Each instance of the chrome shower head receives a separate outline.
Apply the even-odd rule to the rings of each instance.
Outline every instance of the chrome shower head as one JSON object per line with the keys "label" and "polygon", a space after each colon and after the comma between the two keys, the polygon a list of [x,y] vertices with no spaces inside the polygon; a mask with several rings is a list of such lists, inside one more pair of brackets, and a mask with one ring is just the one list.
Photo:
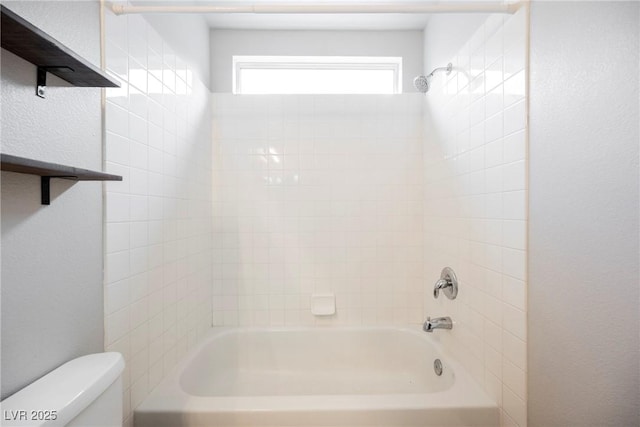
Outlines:
{"label": "chrome shower head", "polygon": [[416,89],[420,92],[425,93],[429,91],[430,87],[430,81],[433,77],[436,72],[445,71],[448,76],[452,70],[452,63],[448,63],[447,67],[440,67],[433,70],[429,75],[425,76],[421,75],[416,77],[413,82]]}
{"label": "chrome shower head", "polygon": [[430,85],[429,78],[425,76],[421,75],[416,77],[413,81],[414,87],[420,92],[425,93],[429,91]]}

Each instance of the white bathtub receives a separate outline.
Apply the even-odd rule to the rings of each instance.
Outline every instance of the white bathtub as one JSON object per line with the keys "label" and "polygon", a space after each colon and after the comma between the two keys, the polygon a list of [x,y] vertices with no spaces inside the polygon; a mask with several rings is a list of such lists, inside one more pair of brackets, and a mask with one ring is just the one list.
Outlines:
{"label": "white bathtub", "polygon": [[[430,335],[422,331],[397,328],[374,328],[244,329],[214,328],[208,337],[177,366],[135,411],[135,427],[228,426],[313,427],[326,426],[352,427],[357,426],[499,426],[498,408],[459,365],[442,354]],[[433,362],[440,357],[444,368],[442,376],[435,375]]]}

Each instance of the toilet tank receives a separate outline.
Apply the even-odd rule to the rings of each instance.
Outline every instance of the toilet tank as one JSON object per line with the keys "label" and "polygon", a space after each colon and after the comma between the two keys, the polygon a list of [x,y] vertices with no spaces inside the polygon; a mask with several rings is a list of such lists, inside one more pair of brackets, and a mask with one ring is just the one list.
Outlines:
{"label": "toilet tank", "polygon": [[122,382],[121,375],[124,368],[124,360],[120,353],[108,352],[83,356],[68,362],[6,399],[0,403],[1,426],[24,426],[117,427],[122,427]]}

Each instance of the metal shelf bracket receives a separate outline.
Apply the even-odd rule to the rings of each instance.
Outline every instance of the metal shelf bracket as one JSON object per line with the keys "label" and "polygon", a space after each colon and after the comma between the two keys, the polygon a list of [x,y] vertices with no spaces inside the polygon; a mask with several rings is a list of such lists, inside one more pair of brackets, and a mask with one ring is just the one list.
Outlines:
{"label": "metal shelf bracket", "polygon": [[71,67],[63,66],[58,66],[54,67],[48,66],[47,67],[39,66],[37,69],[37,76],[36,95],[41,98],[45,99],[45,91],[47,84],[47,72],[51,71],[55,71],[68,70],[74,73],[74,71]]}
{"label": "metal shelf bracket", "polygon": [[41,179],[41,204],[44,205],[50,205],[50,180],[51,178],[46,176],[42,176]]}

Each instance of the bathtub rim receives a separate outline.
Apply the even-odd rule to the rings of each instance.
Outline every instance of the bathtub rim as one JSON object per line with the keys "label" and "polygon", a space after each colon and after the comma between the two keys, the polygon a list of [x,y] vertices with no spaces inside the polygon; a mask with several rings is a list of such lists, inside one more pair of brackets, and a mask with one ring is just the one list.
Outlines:
{"label": "bathtub rim", "polygon": [[[213,327],[203,335],[199,343],[190,350],[185,355],[147,396],[133,412],[142,414],[149,413],[187,412],[204,413],[256,412],[299,411],[400,410],[443,410],[460,408],[473,409],[498,410],[498,406],[462,366],[446,352],[438,341],[424,332],[419,326],[373,326],[309,326],[257,327],[233,326]],[[393,331],[412,334],[417,339],[427,340],[434,347],[437,354],[441,355],[444,365],[453,369],[454,383],[448,390],[430,393],[404,394],[309,395],[245,396],[197,396],[186,393],[179,382],[183,371],[204,348],[217,338],[234,333],[261,332],[315,331],[313,330],[360,331]]]}

